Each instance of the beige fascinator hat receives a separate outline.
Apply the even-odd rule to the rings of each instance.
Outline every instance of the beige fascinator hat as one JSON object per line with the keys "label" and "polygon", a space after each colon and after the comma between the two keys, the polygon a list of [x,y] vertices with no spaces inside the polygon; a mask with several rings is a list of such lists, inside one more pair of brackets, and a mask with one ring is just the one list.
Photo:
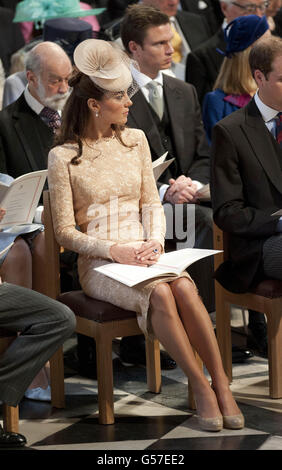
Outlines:
{"label": "beige fascinator hat", "polygon": [[130,69],[130,60],[122,50],[108,42],[103,40],[93,39],[87,39],[79,44],[76,48],[73,56],[75,64],[79,70],[85,74],[99,87],[104,90],[112,92],[118,92],[128,90],[132,83],[132,77]]}

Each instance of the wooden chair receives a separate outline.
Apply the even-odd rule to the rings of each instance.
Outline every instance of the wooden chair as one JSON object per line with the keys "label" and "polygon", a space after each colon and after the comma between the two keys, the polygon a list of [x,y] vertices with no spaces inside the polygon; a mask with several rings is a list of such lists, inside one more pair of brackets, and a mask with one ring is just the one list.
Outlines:
{"label": "wooden chair", "polygon": [[[112,340],[117,337],[130,336],[141,334],[136,317],[136,313],[119,308],[107,302],[103,302],[89,297],[81,291],[73,291],[60,294],[59,263],[59,254],[60,248],[55,239],[54,235],[51,212],[49,191],[44,191],[43,197],[44,201],[44,215],[46,246],[48,263],[48,296],[57,299],[70,307],[76,315],[77,324],[75,332],[94,338],[96,343],[99,420],[99,424],[114,424],[113,378],[112,357]],[[146,365],[148,390],[154,393],[160,393],[161,387],[160,350],[158,340],[146,339]],[[195,409],[195,405],[192,390],[188,386],[188,405],[191,409]],[[202,366],[201,362],[197,355],[198,362]]]}
{"label": "wooden chair", "polygon": [[[269,393],[271,398],[282,398],[282,281],[272,280],[264,280],[258,284],[255,288],[246,293],[240,294],[233,293],[225,289],[215,280],[216,308],[216,324],[217,338],[225,370],[231,382],[232,380],[232,366],[230,312],[231,305],[242,307],[263,313],[267,316],[268,345],[269,381]],[[223,253],[215,257],[215,269],[226,259],[228,259],[228,236],[224,233],[214,224],[214,249],[223,250]]]}

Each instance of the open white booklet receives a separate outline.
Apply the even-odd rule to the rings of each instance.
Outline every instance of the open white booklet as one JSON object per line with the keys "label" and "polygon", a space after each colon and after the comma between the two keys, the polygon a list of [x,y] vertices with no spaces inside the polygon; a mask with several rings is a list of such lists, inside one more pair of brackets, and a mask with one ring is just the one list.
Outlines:
{"label": "open white booklet", "polygon": [[15,179],[9,184],[0,181],[0,207],[6,210],[6,214],[5,215],[0,223],[0,228],[2,228],[13,225],[28,224],[32,222],[44,185],[47,176],[48,170],[40,170],[23,175]]}
{"label": "open white booklet", "polygon": [[217,254],[221,252],[220,250],[214,250],[190,248],[186,248],[166,253],[161,255],[158,261],[153,265],[149,267],[138,266],[115,263],[111,263],[95,268],[94,269],[105,275],[122,283],[130,287],[151,279],[155,278],[178,275],[193,263],[205,257]]}
{"label": "open white booklet", "polygon": [[279,216],[277,215],[282,216],[282,209],[279,210],[271,214],[271,216]]}
{"label": "open white booklet", "polygon": [[172,158],[166,161],[167,160],[165,160],[168,153],[169,152],[166,152],[160,157],[156,160],[153,161],[152,164],[155,180],[157,181],[161,175],[172,162],[175,159],[173,158]]}

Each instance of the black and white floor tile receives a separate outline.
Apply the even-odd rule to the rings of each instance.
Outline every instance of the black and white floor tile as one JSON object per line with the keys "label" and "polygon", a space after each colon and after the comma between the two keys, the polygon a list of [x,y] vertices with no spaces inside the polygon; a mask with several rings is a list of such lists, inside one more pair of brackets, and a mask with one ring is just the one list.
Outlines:
{"label": "black and white floor tile", "polygon": [[147,392],[145,367],[124,366],[114,353],[114,393],[116,422],[112,425],[104,426],[98,424],[97,382],[80,376],[72,369],[66,368],[65,388],[66,396],[66,408],[62,410],[52,409],[51,404],[23,399],[20,405],[20,430],[28,439],[27,450],[57,450],[136,451],[150,451],[162,452],[198,450],[282,450],[282,400],[273,400],[268,397],[268,360],[255,356],[245,364],[233,365],[233,376],[232,390],[245,416],[246,426],[241,431],[224,430],[218,433],[209,433],[200,430],[195,416],[187,407],[187,381],[180,369],[162,372],[162,392],[157,395]]}

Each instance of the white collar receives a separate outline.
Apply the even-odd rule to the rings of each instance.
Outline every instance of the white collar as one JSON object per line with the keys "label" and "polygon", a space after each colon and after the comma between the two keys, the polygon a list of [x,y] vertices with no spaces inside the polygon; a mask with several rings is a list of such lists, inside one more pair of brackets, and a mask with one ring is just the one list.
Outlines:
{"label": "white collar", "polygon": [[[152,81],[152,79],[135,68],[133,67],[132,66],[131,70],[134,80],[136,81],[140,88],[144,87],[148,85],[148,83]],[[157,76],[153,79],[160,85],[163,86],[163,76],[161,71],[159,71]]]}
{"label": "white collar", "polygon": [[267,122],[268,122],[275,118],[278,112],[278,111],[270,107],[264,103],[263,103],[258,94],[258,91],[257,91],[254,97],[255,102],[261,114],[264,121]]}
{"label": "white collar", "polygon": [[28,86],[29,85],[27,85],[24,92],[24,96],[28,105],[36,114],[40,114],[40,113],[44,107],[44,105],[40,103],[37,99],[33,97],[29,91]]}
{"label": "white collar", "polygon": [[[24,92],[24,96],[28,105],[38,116],[45,106],[32,96],[30,92],[29,91],[28,86],[27,84]],[[62,110],[57,110],[58,113],[61,117],[62,111]]]}

